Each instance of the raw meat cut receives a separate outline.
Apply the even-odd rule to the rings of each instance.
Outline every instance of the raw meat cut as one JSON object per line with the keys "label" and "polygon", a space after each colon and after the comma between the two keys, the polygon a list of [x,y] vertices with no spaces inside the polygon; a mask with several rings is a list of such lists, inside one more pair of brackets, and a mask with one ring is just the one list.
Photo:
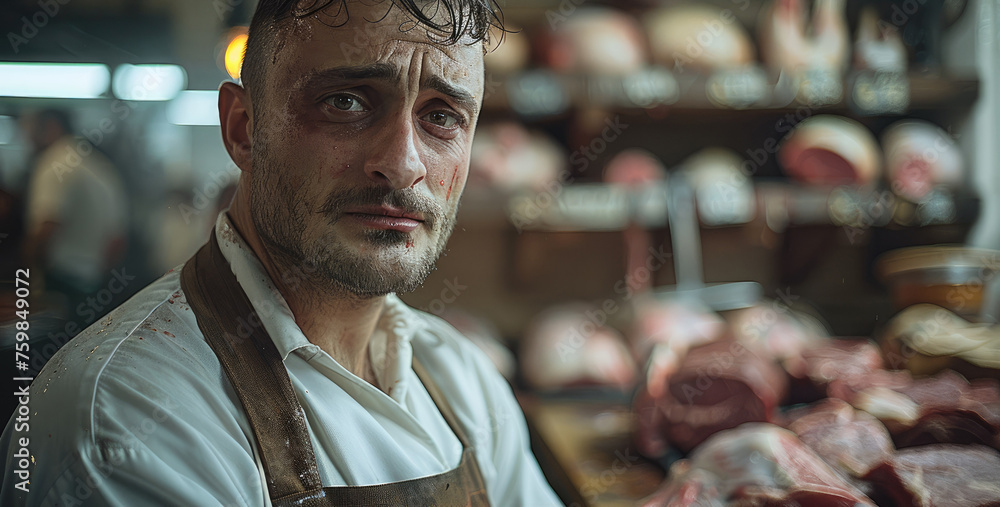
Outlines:
{"label": "raw meat cut", "polygon": [[805,183],[816,185],[843,185],[847,184],[864,185],[874,182],[880,176],[882,155],[876,139],[868,128],[854,120],[832,115],[821,115],[808,118],[800,123],[786,138],[777,155],[782,167],[789,176]]}
{"label": "raw meat cut", "polygon": [[883,358],[877,346],[869,340],[832,339],[813,347],[806,348],[802,353],[802,357],[805,364],[805,376],[814,384],[825,391],[830,384],[837,380],[848,383],[849,379],[858,378],[862,381],[873,372],[882,371],[884,367]]}
{"label": "raw meat cut", "polygon": [[637,376],[637,370],[622,336],[612,328],[595,323],[587,314],[596,314],[595,309],[584,303],[553,308],[538,316],[530,325],[523,339],[519,355],[525,380],[537,389],[549,390],[577,386],[607,386],[627,390],[634,386]]}
{"label": "raw meat cut", "polygon": [[746,66],[755,63],[755,49],[748,34],[738,21],[727,19],[721,8],[691,3],[655,9],[643,16],[645,27],[654,61],[679,73],[685,72],[689,67],[702,72],[709,73],[715,70]]}
{"label": "raw meat cut", "polygon": [[556,15],[550,19],[549,29],[541,33],[536,45],[541,54],[541,59],[546,66],[558,72],[594,75],[625,75],[641,70],[648,61],[645,36],[638,22],[631,16],[619,10],[599,7],[578,8],[569,16]]}
{"label": "raw meat cut", "polygon": [[870,414],[856,409],[844,401],[830,398],[806,407],[789,412],[788,416],[791,422],[786,427],[793,432],[812,450],[831,466],[843,472],[850,477],[861,478],[879,464],[891,458],[895,449],[889,433],[883,424]]}
{"label": "raw meat cut", "polygon": [[887,497],[881,502],[887,504],[891,501],[900,506],[939,507],[980,507],[1000,505],[1000,452],[983,446],[971,445],[937,444],[900,450],[895,456],[873,469],[865,478],[874,483],[879,494]]}
{"label": "raw meat cut", "polygon": [[683,452],[689,451],[717,432],[735,427],[747,422],[772,422],[777,420],[776,408],[788,388],[785,376],[779,367],[769,360],[762,359],[744,346],[731,340],[723,340],[694,348],[685,356],[677,373],[671,376],[661,397],[655,398],[642,391],[634,403],[639,422],[636,435],[640,450],[655,449],[665,440]]}
{"label": "raw meat cut", "polygon": [[815,0],[813,11],[812,27],[806,27],[806,14],[808,7],[806,0],[774,0],[764,13],[760,26],[760,40],[762,60],[776,73],[780,71],[795,74],[816,69],[839,73],[846,68],[850,54],[848,30],[844,13],[845,0]]}
{"label": "raw meat cut", "polygon": [[512,122],[500,122],[494,124],[479,126],[472,146],[468,184],[470,188],[481,187],[510,191],[527,190],[540,192],[549,190],[557,181],[559,173],[566,167],[566,155],[556,142],[540,131],[528,131],[522,125]]}
{"label": "raw meat cut", "polygon": [[790,431],[771,424],[751,423],[714,435],[692,453],[689,458],[674,465],[667,480],[659,491],[642,504],[648,506],[699,505],[692,500],[703,499],[711,501],[701,505],[772,505],[839,506],[850,507],[875,505],[859,490],[846,482]]}
{"label": "raw meat cut", "polygon": [[759,303],[749,308],[735,311],[726,317],[736,340],[750,348],[763,357],[768,357],[780,363],[789,375],[795,378],[807,378],[808,366],[804,355],[809,351],[830,343],[828,338],[829,334],[823,325],[813,317],[790,309],[779,304],[775,301]]}
{"label": "raw meat cut", "polygon": [[921,202],[926,200],[936,186],[943,186],[952,190],[959,188],[964,182],[963,158],[960,149],[952,137],[939,127],[929,122],[918,120],[903,120],[892,125],[882,134],[882,142],[886,163],[886,174],[893,192],[913,202]]}
{"label": "raw meat cut", "polygon": [[971,383],[953,371],[947,370],[933,377],[913,379],[908,372],[877,370],[864,377],[850,377],[832,382],[828,390],[830,396],[842,399],[875,416],[887,426],[898,448],[933,443],[970,443],[987,445],[996,448],[1000,447],[1000,387],[994,379],[977,379]]}

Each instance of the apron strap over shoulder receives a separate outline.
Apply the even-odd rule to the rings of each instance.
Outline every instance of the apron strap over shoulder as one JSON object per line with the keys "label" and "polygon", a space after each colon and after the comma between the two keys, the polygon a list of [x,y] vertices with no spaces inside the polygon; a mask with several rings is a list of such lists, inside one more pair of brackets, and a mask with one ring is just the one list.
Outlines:
{"label": "apron strap over shoulder", "polygon": [[263,465],[269,497],[275,507],[295,506],[358,505],[452,505],[489,506],[486,488],[470,442],[442,393],[414,356],[413,368],[444,418],[464,447],[459,467],[437,475],[400,482],[367,486],[323,487],[302,406],[298,402],[289,377],[279,353],[221,251],[213,230],[209,241],[182,267],[181,286],[207,342],[216,354],[248,417]]}
{"label": "apron strap over shoulder", "polygon": [[[303,409],[298,402],[278,351],[260,323],[260,319],[232,272],[219,247],[214,230],[209,241],[185,265],[181,274],[181,285],[188,302],[196,314],[199,328],[218,357],[246,412],[257,441],[271,497],[276,498],[322,488]],[[250,323],[249,336],[242,336],[236,332],[238,322]]]}

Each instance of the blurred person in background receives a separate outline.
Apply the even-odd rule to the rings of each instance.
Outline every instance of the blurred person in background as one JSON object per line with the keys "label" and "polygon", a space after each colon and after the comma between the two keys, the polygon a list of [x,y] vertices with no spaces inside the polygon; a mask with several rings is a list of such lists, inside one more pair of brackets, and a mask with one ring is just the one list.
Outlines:
{"label": "blurred person in background", "polygon": [[[260,0],[250,26],[241,84],[222,83],[218,99],[223,144],[242,173],[230,208],[220,213],[208,242],[179,269],[165,275],[69,342],[50,360],[32,387],[30,431],[9,421],[0,443],[7,460],[0,500],[2,505],[472,505],[546,506],[560,504],[530,451],[527,424],[509,385],[481,351],[440,318],[407,306],[396,294],[417,289],[434,268],[451,233],[469,169],[471,145],[483,101],[485,40],[491,26],[503,24],[493,0],[295,2],[291,0]],[[33,460],[29,484],[15,473],[22,439],[29,438]]]}
{"label": "blurred person in background", "polygon": [[34,150],[34,161],[26,194],[24,258],[32,269],[32,290],[37,295],[43,288],[46,302],[70,321],[81,314],[78,309],[88,296],[103,288],[110,276],[109,271],[124,255],[127,225],[127,200],[121,179],[110,161],[86,139],[74,135],[69,115],[65,110],[47,109],[22,116],[22,127]]}

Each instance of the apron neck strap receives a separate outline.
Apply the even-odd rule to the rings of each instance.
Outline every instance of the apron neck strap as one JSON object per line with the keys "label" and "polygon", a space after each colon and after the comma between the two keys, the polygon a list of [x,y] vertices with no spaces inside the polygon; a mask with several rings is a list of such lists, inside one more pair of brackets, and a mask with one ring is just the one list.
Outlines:
{"label": "apron neck strap", "polygon": [[[209,241],[184,265],[181,274],[181,287],[195,315],[199,327],[218,358],[247,415],[256,440],[264,470],[270,497],[274,499],[322,489],[314,452],[305,419],[305,413],[298,401],[279,353],[221,251],[213,228]],[[455,414],[440,390],[414,355],[413,368],[440,412],[465,449],[472,447]]]}

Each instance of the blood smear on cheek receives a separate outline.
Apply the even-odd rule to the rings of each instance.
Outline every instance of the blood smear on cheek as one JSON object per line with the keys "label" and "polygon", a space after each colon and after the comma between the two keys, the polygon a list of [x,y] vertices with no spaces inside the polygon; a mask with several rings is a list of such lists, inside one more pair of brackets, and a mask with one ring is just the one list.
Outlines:
{"label": "blood smear on cheek", "polygon": [[458,168],[457,165],[454,169],[453,175],[447,191],[446,198],[446,200],[450,199],[450,195],[452,191],[453,186],[457,178],[458,174]]}

